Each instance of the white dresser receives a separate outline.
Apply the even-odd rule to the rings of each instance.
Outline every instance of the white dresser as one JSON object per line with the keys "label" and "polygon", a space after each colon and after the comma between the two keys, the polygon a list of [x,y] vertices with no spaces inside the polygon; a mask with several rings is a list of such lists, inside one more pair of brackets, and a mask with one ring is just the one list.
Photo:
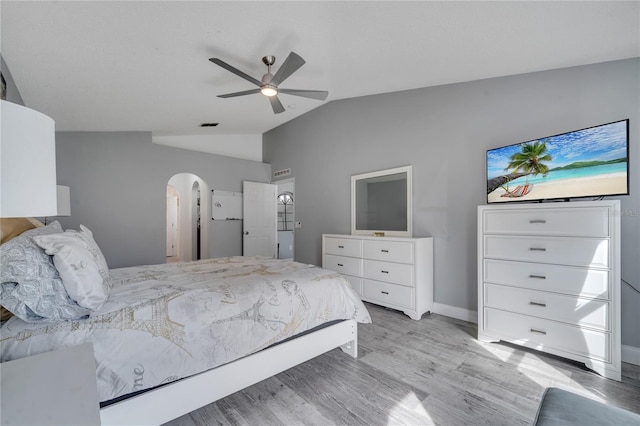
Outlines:
{"label": "white dresser", "polygon": [[323,234],[323,267],[343,274],[349,281],[362,300],[400,310],[416,321],[426,312],[431,311],[433,304],[433,241],[432,237],[418,238]]}
{"label": "white dresser", "polygon": [[621,381],[620,291],[620,201],[604,201],[537,204],[478,206],[478,339],[486,342],[503,340],[578,361],[607,378]]}

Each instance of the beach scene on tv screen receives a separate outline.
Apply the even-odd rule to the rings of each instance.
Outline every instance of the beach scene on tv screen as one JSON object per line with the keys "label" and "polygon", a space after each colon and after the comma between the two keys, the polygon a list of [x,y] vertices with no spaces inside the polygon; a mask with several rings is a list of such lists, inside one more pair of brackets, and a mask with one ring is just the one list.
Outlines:
{"label": "beach scene on tv screen", "polygon": [[489,150],[487,154],[487,197],[489,203],[611,195],[627,193],[627,121],[621,121],[554,136]]}

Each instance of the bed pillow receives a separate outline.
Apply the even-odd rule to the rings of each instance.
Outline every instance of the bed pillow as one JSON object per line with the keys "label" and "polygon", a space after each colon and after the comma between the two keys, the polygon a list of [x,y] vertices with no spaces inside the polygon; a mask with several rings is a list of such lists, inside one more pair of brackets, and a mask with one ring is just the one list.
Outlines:
{"label": "bed pillow", "polygon": [[74,320],[89,316],[90,310],[82,307],[69,297],[51,257],[35,243],[32,237],[63,232],[60,224],[56,221],[44,227],[33,229],[25,232],[8,242],[0,246],[0,297],[0,304],[17,316],[27,322],[53,322],[61,320]]}
{"label": "bed pillow", "polygon": [[92,253],[95,256],[99,266],[104,273],[108,278],[109,274],[109,270],[108,265],[104,256],[98,245],[93,237],[93,234],[88,228],[81,224],[80,227],[81,233],[85,238],[89,244],[91,248]]}
{"label": "bed pillow", "polygon": [[49,255],[53,256],[53,262],[60,275],[63,284],[69,296],[81,306],[93,311],[100,308],[106,301],[110,290],[108,272],[103,265],[105,258],[99,259],[101,254],[91,236],[84,231],[67,230],[66,232],[32,237],[34,241]]}
{"label": "bed pillow", "polygon": [[[2,218],[0,221],[0,244],[3,244],[16,237],[25,231],[44,226],[44,224],[35,218]],[[6,321],[14,315],[3,306],[0,306],[0,321]]]}
{"label": "bed pillow", "polygon": [[[3,244],[19,235],[27,230],[35,228],[35,226],[25,218],[2,218],[0,221],[0,244]],[[1,305],[0,308],[0,321],[8,320],[13,314]]]}

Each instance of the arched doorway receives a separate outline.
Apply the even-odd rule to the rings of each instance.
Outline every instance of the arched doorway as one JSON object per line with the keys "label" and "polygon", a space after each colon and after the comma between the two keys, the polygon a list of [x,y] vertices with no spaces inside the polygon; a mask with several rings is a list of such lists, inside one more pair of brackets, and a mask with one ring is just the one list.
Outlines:
{"label": "arched doorway", "polygon": [[209,258],[209,223],[207,219],[210,215],[210,194],[209,185],[200,177],[191,173],[179,173],[170,178],[167,185],[167,249],[169,247],[173,232],[170,227],[170,214],[169,209],[173,208],[174,202],[169,196],[171,190],[171,197],[177,197],[177,214],[175,236],[177,242],[176,257],[167,257],[167,261],[188,261]]}

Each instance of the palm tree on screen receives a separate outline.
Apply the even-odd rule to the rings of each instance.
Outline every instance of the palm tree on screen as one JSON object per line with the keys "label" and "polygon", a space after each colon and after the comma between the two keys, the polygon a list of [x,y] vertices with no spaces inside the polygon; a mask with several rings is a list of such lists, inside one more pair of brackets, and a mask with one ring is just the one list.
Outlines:
{"label": "palm tree on screen", "polygon": [[[512,175],[519,172],[526,173],[525,178],[524,194],[528,193],[534,185],[529,185],[529,175],[536,176],[540,174],[546,176],[549,172],[549,167],[543,162],[552,160],[551,155],[547,154],[547,139],[531,143],[522,144],[521,151],[516,153],[511,156],[509,163],[504,169],[506,171],[510,169]],[[509,180],[501,187],[507,192],[504,196],[513,196],[509,190]],[[517,191],[522,187],[518,187],[513,191]]]}
{"label": "palm tree on screen", "polygon": [[546,139],[545,139],[531,143],[523,144],[521,148],[521,152],[513,154],[510,159],[510,162],[504,170],[506,171],[511,169],[512,174],[519,171],[527,173],[527,183],[529,174],[536,176],[541,173],[544,177],[548,174],[549,170],[548,166],[544,163],[552,160],[551,155],[547,154]]}

